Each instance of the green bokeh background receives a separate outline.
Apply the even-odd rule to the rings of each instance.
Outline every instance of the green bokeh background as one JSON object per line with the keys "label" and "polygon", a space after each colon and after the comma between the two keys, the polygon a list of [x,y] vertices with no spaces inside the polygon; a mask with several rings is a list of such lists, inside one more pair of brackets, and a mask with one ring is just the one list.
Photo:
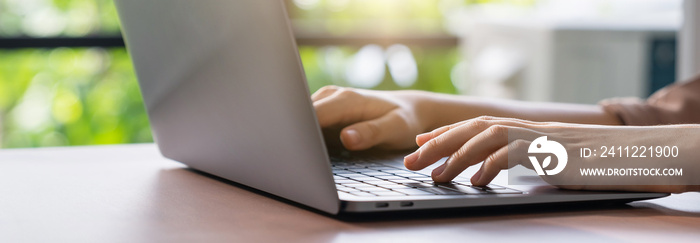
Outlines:
{"label": "green bokeh background", "polygon": [[[152,142],[148,120],[128,53],[122,48],[105,49],[97,48],[57,48],[53,49],[0,49],[0,120],[2,124],[2,142],[0,146],[5,148]],[[0,0],[0,37],[27,36],[31,37],[113,35],[120,31],[116,12],[111,0]],[[415,30],[424,33],[443,33],[441,8],[448,4],[452,6],[494,1],[400,1],[401,9],[389,9],[392,0],[379,0],[378,11],[366,11],[372,8],[367,1],[355,1],[341,10],[334,9],[332,1],[320,0],[314,9],[302,9],[290,1],[290,14],[296,20],[335,20],[345,24],[329,24],[323,26],[333,34],[346,35],[360,27],[351,25],[355,19],[377,19],[399,27],[404,19],[422,19],[424,26]],[[409,46],[416,61],[418,69],[418,80],[409,88],[448,93],[456,93],[450,77],[453,66],[459,61],[457,47],[439,47]],[[327,84],[348,85],[342,74],[343,60],[349,60],[361,47],[347,46],[299,46],[300,53],[312,92]],[[402,88],[393,82],[388,70],[383,81],[375,89],[391,90]],[[327,60],[326,48],[334,48],[336,55],[334,60]],[[500,1],[530,5],[533,1]]]}

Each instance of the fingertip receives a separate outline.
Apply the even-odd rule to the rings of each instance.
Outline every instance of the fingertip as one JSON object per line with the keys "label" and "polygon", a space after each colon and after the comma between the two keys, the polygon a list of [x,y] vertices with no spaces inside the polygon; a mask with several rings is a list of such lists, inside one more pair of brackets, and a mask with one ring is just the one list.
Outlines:
{"label": "fingertip", "polygon": [[341,131],[341,134],[340,139],[346,149],[353,150],[357,150],[361,149],[360,147],[362,140],[361,142],[361,137],[358,131],[354,129],[345,129]]}
{"label": "fingertip", "polygon": [[443,163],[443,164],[439,166],[432,171],[431,176],[434,178],[432,179],[437,179],[444,171],[446,167],[446,163]]}
{"label": "fingertip", "polygon": [[415,163],[420,155],[420,150],[418,150],[404,157],[404,165],[407,169],[411,170],[415,170]]}
{"label": "fingertip", "polygon": [[482,167],[472,176],[470,182],[471,180],[472,185],[479,186],[483,186],[480,184],[480,180],[483,173],[483,167]]}
{"label": "fingertip", "polygon": [[423,133],[416,136],[416,143],[418,146],[422,146],[428,141],[431,139],[430,133]]}
{"label": "fingertip", "polygon": [[430,132],[423,133],[416,136],[416,143],[420,146],[422,146],[429,141],[451,129],[447,126],[444,127],[441,127],[434,130]]}
{"label": "fingertip", "polygon": [[443,164],[434,169],[431,174],[432,179],[437,183],[445,183],[449,182],[454,178],[450,178],[445,171],[447,167],[447,163],[443,163]]}

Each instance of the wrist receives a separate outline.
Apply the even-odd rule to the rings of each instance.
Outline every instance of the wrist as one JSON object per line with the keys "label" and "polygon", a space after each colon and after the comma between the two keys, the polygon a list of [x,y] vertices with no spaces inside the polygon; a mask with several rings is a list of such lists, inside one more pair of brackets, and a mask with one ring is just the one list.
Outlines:
{"label": "wrist", "polygon": [[439,123],[437,120],[441,118],[440,110],[444,110],[444,107],[440,107],[437,101],[434,93],[422,91],[411,90],[409,91],[401,91],[402,100],[407,101],[414,113],[414,118],[417,122],[421,133],[427,132],[439,127]]}
{"label": "wrist", "polygon": [[413,107],[417,117],[421,124],[423,132],[428,132],[443,126],[452,124],[476,117],[480,115],[485,115],[481,106],[476,102],[468,97],[457,97],[452,95],[435,93],[420,91],[409,91]]}

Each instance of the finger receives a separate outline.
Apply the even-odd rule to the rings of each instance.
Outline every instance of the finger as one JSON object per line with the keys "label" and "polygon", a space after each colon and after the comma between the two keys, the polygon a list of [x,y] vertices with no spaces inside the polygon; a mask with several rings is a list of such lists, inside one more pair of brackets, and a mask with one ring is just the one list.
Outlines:
{"label": "finger", "polygon": [[450,129],[425,143],[417,152],[407,157],[404,162],[405,166],[409,169],[416,170],[422,169],[434,163],[444,157],[452,155],[456,151],[463,145],[473,137],[487,129],[495,124],[512,127],[520,127],[524,125],[515,120],[508,119],[498,120],[472,119],[458,127]]}
{"label": "finger", "polygon": [[319,123],[322,128],[330,127],[336,125],[344,125],[359,121],[363,119],[363,110],[362,110],[364,99],[361,99],[362,95],[350,89],[341,89],[327,97],[316,102],[313,103]]}
{"label": "finger", "polygon": [[[522,161],[516,161],[519,163],[510,163],[509,158],[509,154],[525,154],[531,141],[518,139],[499,149],[487,157],[482,164],[479,170],[471,179],[472,184],[476,186],[484,186],[489,184],[498,174],[502,170],[510,168],[521,162]],[[514,160],[518,158],[510,158]]]}
{"label": "finger", "polygon": [[441,127],[429,132],[417,135],[416,138],[416,143],[418,146],[422,146],[427,142],[436,137],[450,130],[460,126],[470,121],[468,120],[464,120],[466,121],[463,121]]}
{"label": "finger", "polygon": [[519,123],[520,124],[512,124],[519,127],[526,127],[530,128],[534,126],[538,126],[551,125],[551,122],[537,122],[526,120],[514,118],[508,118],[485,116],[481,116],[476,118],[441,127],[429,132],[417,135],[416,139],[416,143],[421,146],[430,140],[450,130],[458,127],[466,123],[474,120],[489,121],[507,121]]}
{"label": "finger", "polygon": [[[443,133],[423,144],[418,150],[404,158],[404,163],[405,167],[411,170],[420,170],[453,153],[472,137],[487,128],[489,124],[477,120],[473,121],[467,122],[455,129],[449,129],[450,133]],[[448,136],[453,133],[457,133],[462,134],[459,136]]]}
{"label": "finger", "polygon": [[502,118],[487,116],[479,116],[481,117],[474,118],[448,125],[438,128],[430,132],[420,134],[416,137],[416,141],[419,146],[421,146],[430,140],[444,133],[456,128],[469,122],[478,121],[482,121],[486,122],[490,121],[509,120],[518,120],[516,119],[506,118]]}
{"label": "finger", "polygon": [[501,148],[507,146],[508,142],[508,133],[509,129],[513,131],[521,128],[512,127],[501,125],[494,125],[475,136],[468,141],[449,157],[445,163],[446,165],[444,170],[434,170],[432,174],[433,180],[437,182],[449,182],[470,166],[474,165],[484,160],[489,156]]}
{"label": "finger", "polygon": [[389,139],[400,137],[395,135],[406,131],[407,127],[405,120],[400,114],[399,111],[393,111],[376,119],[361,122],[348,126],[341,131],[341,140],[344,146],[349,150],[363,150],[385,143]]}
{"label": "finger", "polygon": [[342,89],[340,87],[333,85],[329,85],[321,88],[313,94],[312,94],[311,98],[313,102],[315,102],[327,97],[331,95],[340,89]]}

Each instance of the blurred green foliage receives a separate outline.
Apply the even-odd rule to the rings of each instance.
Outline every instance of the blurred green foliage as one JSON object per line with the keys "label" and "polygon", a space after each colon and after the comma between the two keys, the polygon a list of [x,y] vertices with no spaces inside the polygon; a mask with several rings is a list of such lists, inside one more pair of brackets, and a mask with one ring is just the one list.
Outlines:
{"label": "blurred green foliage", "polygon": [[108,34],[119,34],[119,23],[115,7],[112,0],[0,0],[0,36],[31,36],[40,37],[61,35],[62,36],[78,36]]}
{"label": "blurred green foliage", "polygon": [[[458,61],[458,52],[456,47],[421,47],[415,46],[410,48],[414,56],[418,70],[418,74],[417,81],[412,85],[408,87],[401,87],[394,82],[388,70],[386,71],[381,83],[373,88],[380,90],[415,89],[446,93],[457,93],[457,91],[452,83],[451,74],[452,69]],[[300,46],[299,50],[305,71],[309,87],[312,93],[325,85],[354,86],[345,79],[346,72],[345,68],[349,59],[360,49],[356,47],[338,47],[332,46],[328,47]],[[340,56],[331,58],[326,52],[329,47],[339,51]]]}
{"label": "blurred green foliage", "polygon": [[[131,62],[125,49],[73,48],[6,50],[0,52],[0,116],[2,120],[2,147],[32,147],[152,142],[149,124]],[[450,80],[450,72],[457,60],[456,48],[441,48],[424,50],[418,47],[413,48],[418,68],[418,81],[409,88],[451,93],[456,92]],[[311,93],[328,84],[348,85],[344,78],[333,71],[324,54],[324,47],[302,46],[300,51]],[[399,89],[387,71],[382,82],[375,89]],[[346,58],[351,58],[358,48],[340,47]]]}
{"label": "blurred green foliage", "polygon": [[[91,48],[60,48],[56,49],[38,49],[0,50],[0,101],[1,147],[31,147],[152,142],[151,132],[129,56],[124,48],[107,49]],[[534,0],[441,0],[437,1],[419,0],[289,0],[290,13],[302,30],[306,22],[321,23],[321,28],[314,24],[308,25],[312,31],[324,31],[332,35],[347,34],[366,27],[366,23],[381,25],[386,34],[395,30],[407,30],[422,33],[442,33],[443,11],[457,5],[486,2],[530,2]],[[111,35],[120,32],[115,9],[111,0],[0,0],[0,38],[11,36],[64,36]],[[383,79],[374,89],[394,89],[407,88],[449,93],[456,93],[450,77],[452,69],[458,61],[457,47],[432,47],[410,46],[410,52],[417,68],[417,80],[408,87],[401,87],[394,82],[386,64]],[[300,53],[311,91],[328,84],[349,85],[345,77],[347,63],[362,47],[334,46],[301,46]],[[329,48],[333,50],[334,55],[328,55]],[[302,5],[310,3],[316,6]]]}
{"label": "blurred green foliage", "polygon": [[0,51],[0,113],[3,117],[3,147],[27,147],[147,142],[152,141],[148,123],[130,60],[124,49],[79,49],[59,48],[50,50],[37,49],[29,50]]}

